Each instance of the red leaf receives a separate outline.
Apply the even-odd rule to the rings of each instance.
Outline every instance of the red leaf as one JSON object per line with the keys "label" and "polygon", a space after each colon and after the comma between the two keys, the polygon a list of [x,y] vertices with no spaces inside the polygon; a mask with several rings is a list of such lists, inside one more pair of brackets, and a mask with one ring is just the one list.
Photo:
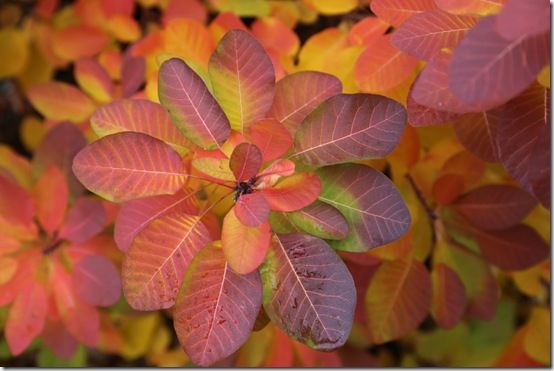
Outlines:
{"label": "red leaf", "polygon": [[321,182],[318,176],[313,173],[298,173],[285,178],[278,183],[274,187],[262,189],[261,191],[266,199],[271,209],[277,211],[292,211],[299,210],[309,205],[316,200],[320,193],[321,189]]}
{"label": "red leaf", "polygon": [[132,131],[146,134],[165,142],[173,147],[178,153],[183,154],[190,148],[191,144],[177,129],[173,124],[169,115],[165,109],[160,105],[146,100],[120,100],[98,108],[91,117],[91,127],[99,137],[126,131]]}
{"label": "red leaf", "polygon": [[145,81],[146,67],[146,60],[141,56],[136,56],[126,55],[123,59],[121,69],[121,95],[124,99],[130,97],[138,91]]}
{"label": "red leaf", "polygon": [[6,340],[10,349],[11,354],[15,356],[19,355],[28,347],[32,340],[42,332],[44,325],[48,309],[47,295],[44,287],[37,283],[31,282],[23,288],[17,295],[13,304],[10,309],[6,323],[5,332]]}
{"label": "red leaf", "polygon": [[57,356],[63,359],[70,359],[77,349],[78,343],[76,339],[70,334],[64,325],[61,320],[53,321],[48,318],[41,334],[41,338],[47,348],[53,352]]}
{"label": "red leaf", "polygon": [[447,205],[451,203],[457,199],[464,191],[466,187],[463,176],[458,174],[453,174],[444,174],[437,178],[433,184],[432,193],[433,198],[437,203],[439,205]]}
{"label": "red leaf", "polygon": [[60,231],[59,237],[77,243],[85,242],[99,233],[104,229],[106,221],[106,214],[102,204],[99,200],[95,200],[86,198],[79,198],[69,212],[67,217]]}
{"label": "red leaf", "polygon": [[549,1],[545,0],[524,1],[516,0],[512,0],[506,2],[501,11],[498,15],[496,21],[496,29],[501,36],[510,40],[515,40],[523,36],[527,36],[545,33],[550,33],[550,6]]}
{"label": "red leaf", "polygon": [[294,156],[298,156],[305,164],[317,166],[347,162],[355,160],[378,158],[384,157],[390,153],[399,142],[406,119],[406,112],[402,105],[390,99],[380,96],[365,94],[340,94],[328,99],[309,115],[307,116],[295,137],[295,151]]}
{"label": "red leaf", "polygon": [[174,123],[177,127],[186,137],[199,146],[205,149],[211,149],[221,146],[229,136],[230,132],[229,122],[223,111],[208,90],[203,81],[185,62],[177,58],[172,58],[161,65],[159,72],[159,97],[162,104],[170,113]]}
{"label": "red leaf", "polygon": [[499,150],[496,141],[497,126],[499,121],[500,109],[495,109],[484,112],[466,114],[460,117],[453,122],[454,130],[459,141],[463,144],[465,148],[484,161],[491,162],[497,162],[499,159]]}
{"label": "red leaf", "polygon": [[417,81],[420,77],[418,76],[412,85],[407,99],[407,106],[408,122],[414,127],[421,127],[442,124],[449,122],[457,118],[459,114],[446,111],[439,110],[419,104],[413,97],[413,93],[414,87],[418,85]]}
{"label": "red leaf", "polygon": [[[512,100],[504,106],[497,131],[497,142],[499,149],[499,156],[502,163],[510,175],[518,181],[527,191],[532,192],[530,174],[535,167],[543,168],[544,163],[533,163],[532,153],[539,144],[545,145],[549,143],[540,142],[539,139],[545,129],[549,132],[550,112],[549,106],[550,96],[549,89],[543,87],[538,84],[534,84],[522,94]],[[550,153],[550,146],[539,149],[544,153]]]}
{"label": "red leaf", "polygon": [[388,243],[397,239],[405,233],[410,225],[410,214],[395,186],[385,175],[367,166],[356,164],[349,164],[318,169],[318,173],[323,183],[321,194],[318,199],[337,208],[347,220],[349,227],[349,234],[345,239],[329,242],[335,249],[360,252]]}
{"label": "red leaf", "polygon": [[513,227],[499,231],[493,231],[485,232],[477,230],[474,231],[475,237],[478,244],[485,259],[504,270],[523,270],[531,267],[548,258],[550,250],[549,246],[542,239],[535,230],[525,225],[517,225]]}
{"label": "red leaf", "polygon": [[282,156],[289,150],[293,143],[293,139],[288,130],[279,121],[272,119],[265,119],[252,124],[249,129],[249,132],[252,143],[256,145],[261,151],[264,162],[276,159]]}
{"label": "red leaf", "polygon": [[285,159],[279,159],[270,164],[270,165],[259,174],[259,177],[263,177],[275,175],[282,176],[289,176],[294,174],[295,169],[295,165],[292,161]]}
{"label": "red leaf", "polygon": [[234,210],[236,216],[243,225],[250,227],[256,227],[264,222],[266,222],[270,211],[269,205],[263,195],[259,192],[253,192],[255,193],[241,195],[236,202]]}
{"label": "red leaf", "polygon": [[236,146],[230,158],[229,166],[238,182],[241,182],[249,180],[257,174],[262,164],[262,154],[260,150],[256,145],[248,143],[242,143]]}
{"label": "red leaf", "polygon": [[62,170],[68,183],[70,194],[77,197],[83,193],[84,189],[82,185],[77,179],[72,170],[72,163],[75,156],[82,148],[86,146],[87,142],[83,134],[75,125],[66,122],[58,125],[51,129],[42,141],[38,148],[37,148],[33,157],[33,173],[40,174],[50,165],[54,165]]}
{"label": "red leaf", "polygon": [[44,172],[38,180],[34,187],[34,195],[37,217],[41,225],[47,232],[51,234],[58,229],[64,218],[68,199],[68,187],[63,173],[56,167],[51,164]]}
{"label": "red leaf", "polygon": [[174,311],[174,324],[180,342],[191,359],[195,364],[205,367],[211,365],[215,362],[232,354],[248,339],[261,306],[262,294],[259,272],[255,271],[247,275],[238,274],[229,268],[221,249],[217,247],[210,246],[203,249],[193,260],[184,280]]}
{"label": "red leaf", "polygon": [[275,80],[274,69],[271,61],[264,49],[252,35],[243,30],[235,29],[226,33],[218,44],[209,61],[209,74],[215,96],[229,119],[232,129],[242,133],[253,123],[265,117],[273,101]]}
{"label": "red leaf", "polygon": [[222,229],[222,245],[225,256],[230,267],[236,272],[240,274],[247,274],[255,270],[262,262],[266,255],[270,240],[270,227],[267,221],[255,227],[249,227],[240,222],[233,208],[224,217]]}
{"label": "red leaf", "polygon": [[454,204],[454,208],[476,227],[485,230],[501,230],[518,224],[536,205],[536,200],[527,193],[519,188],[507,185],[486,185],[472,191],[461,198]]}
{"label": "red leaf", "polygon": [[371,281],[365,297],[368,328],[373,343],[379,344],[402,337],[416,328],[424,319],[428,312],[431,302],[432,290],[430,276],[425,266],[420,261],[403,259],[383,263],[378,269]]}
{"label": "red leaf", "polygon": [[121,293],[121,283],[119,273],[113,263],[105,257],[98,255],[90,255],[81,260],[74,268],[72,274],[73,285],[77,294],[82,300],[91,305],[107,307],[117,302]]}
{"label": "red leaf", "polygon": [[346,341],[351,329],[356,299],[356,293],[352,277],[341,259],[323,240],[303,234],[287,234],[285,235],[274,235],[270,250],[261,271],[264,288],[264,307],[271,320],[290,336],[316,349],[329,350],[342,346]]}
{"label": "red leaf", "polygon": [[313,71],[302,71],[285,76],[275,84],[275,97],[271,108],[267,117],[274,117],[286,127],[291,134],[295,134],[300,125],[307,115],[311,112],[321,103],[330,97],[341,93],[342,89],[342,83],[335,77],[325,73]]}
{"label": "red leaf", "polygon": [[434,267],[431,277],[433,288],[433,296],[431,306],[431,312],[435,320],[440,327],[447,329],[452,328],[458,324],[465,312],[467,303],[467,299],[463,283],[454,270],[443,264],[439,264]]}
{"label": "red leaf", "polygon": [[114,232],[114,238],[119,248],[125,252],[129,249],[135,236],[146,227],[149,223],[158,218],[172,212],[178,212],[186,214],[195,215],[198,211],[197,203],[194,197],[196,193],[189,189],[179,191],[174,195],[165,195],[143,198],[127,202],[121,207],[116,220]]}
{"label": "red leaf", "polygon": [[210,234],[198,217],[186,215],[178,212],[174,212],[160,217],[153,221],[136,236],[123,261],[122,274],[122,280],[125,297],[130,306],[139,310],[156,310],[173,306],[184,275],[194,255],[211,241]]}
{"label": "red leaf", "polygon": [[323,239],[335,239],[339,240],[345,238],[348,234],[349,229],[347,221],[341,213],[335,208],[325,203],[316,201],[301,210],[293,212],[287,215],[290,221],[302,230],[307,233]]}
{"label": "red leaf", "polygon": [[352,26],[348,34],[348,40],[350,44],[359,45],[368,45],[378,39],[385,34],[389,26],[385,21],[381,19],[376,17],[369,16],[364,18]]}
{"label": "red leaf", "polygon": [[551,176],[551,165],[550,161],[551,157],[551,142],[550,125],[546,125],[543,129],[539,136],[538,140],[532,151],[530,161],[533,165],[529,173],[529,181],[531,181],[533,193],[546,208],[550,209],[551,191],[551,186],[550,182]]}
{"label": "red leaf", "polygon": [[460,99],[470,105],[488,106],[484,109],[492,108],[507,101],[523,91],[533,82],[540,71],[549,61],[550,51],[549,34],[545,33],[534,36],[520,37],[514,40],[507,40],[496,33],[496,16],[482,18],[466,36],[455,49],[449,69],[448,83],[453,93]]}
{"label": "red leaf", "polygon": [[33,237],[33,233],[36,233],[33,223],[33,217],[35,213],[35,208],[30,194],[23,188],[11,180],[3,176],[0,176],[0,230],[6,238],[13,237],[20,238],[26,240]]}
{"label": "red leaf", "polygon": [[164,194],[173,194],[184,185],[186,179],[184,166],[178,153],[162,141],[141,133],[129,132],[123,132],[104,137],[85,147],[75,158],[73,164],[74,173],[84,185],[92,191],[111,201],[121,202],[143,197]]}
{"label": "red leaf", "polygon": [[433,0],[373,0],[370,5],[372,12],[389,23],[394,26],[400,26],[404,21],[417,14],[426,11],[435,9],[436,6]]}

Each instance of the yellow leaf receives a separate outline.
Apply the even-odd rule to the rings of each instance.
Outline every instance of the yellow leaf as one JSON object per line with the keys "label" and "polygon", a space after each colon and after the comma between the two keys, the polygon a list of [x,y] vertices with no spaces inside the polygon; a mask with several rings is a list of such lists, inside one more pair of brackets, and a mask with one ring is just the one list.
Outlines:
{"label": "yellow leaf", "polygon": [[121,349],[121,356],[128,360],[134,360],[146,354],[150,347],[153,336],[157,328],[161,323],[161,315],[157,312],[142,315],[122,317],[122,331],[124,339],[124,343]]}
{"label": "yellow leaf", "polygon": [[525,336],[524,343],[524,348],[527,354],[537,361],[541,362],[548,365],[550,364],[550,346],[551,342],[550,335],[550,324],[551,326],[550,312],[548,309],[541,307],[533,307],[528,325],[528,330]]}
{"label": "yellow leaf", "polygon": [[309,3],[318,11],[323,14],[328,15],[334,15],[347,13],[351,11],[356,8],[358,4],[358,0],[342,0],[338,1],[320,0],[308,0]]}
{"label": "yellow leaf", "polygon": [[520,291],[529,296],[537,299],[540,301],[546,300],[549,289],[542,283],[544,272],[549,269],[549,261],[548,261],[541,264],[522,271],[516,271],[511,273],[512,278]]}
{"label": "yellow leaf", "polygon": [[31,166],[28,160],[14,152],[11,148],[6,145],[0,144],[0,167],[6,170],[11,173],[20,185],[27,189],[30,189],[33,183],[32,172]]}
{"label": "yellow leaf", "polygon": [[34,151],[38,146],[41,142],[45,134],[46,129],[41,120],[35,116],[26,116],[23,120],[21,125],[20,132],[21,138],[25,147],[30,151]]}
{"label": "yellow leaf", "polygon": [[22,72],[26,65],[28,57],[28,41],[23,31],[13,28],[8,28],[0,30],[0,49],[2,52],[2,58],[0,58],[0,78],[12,77],[17,75]]}
{"label": "yellow leaf", "polygon": [[545,87],[550,88],[550,66],[548,65],[542,69],[537,78],[537,80],[541,85]]}
{"label": "yellow leaf", "polygon": [[240,17],[261,17],[269,15],[270,6],[267,0],[251,0],[247,1],[241,0],[212,0],[211,3],[219,12],[230,12],[234,13]]}

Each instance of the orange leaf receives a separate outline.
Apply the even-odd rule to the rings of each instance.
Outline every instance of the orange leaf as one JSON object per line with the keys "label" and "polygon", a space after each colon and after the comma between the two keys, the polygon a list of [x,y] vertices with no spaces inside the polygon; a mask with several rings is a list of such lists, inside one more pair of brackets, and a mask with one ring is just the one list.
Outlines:
{"label": "orange leaf", "polygon": [[67,120],[78,123],[87,119],[92,113],[95,107],[91,99],[89,98],[74,86],[61,82],[46,82],[35,85],[28,90],[28,96],[33,106],[44,116],[49,119],[60,121]]}
{"label": "orange leaf", "polygon": [[62,59],[73,61],[83,57],[91,57],[99,53],[107,43],[108,39],[105,33],[97,28],[83,25],[81,26],[70,26],[57,31],[56,30],[52,37],[52,47],[55,54]]}
{"label": "orange leaf", "polygon": [[283,179],[273,187],[263,189],[262,192],[269,204],[271,209],[277,211],[292,211],[299,210],[307,206],[316,200],[320,193],[321,189],[321,181],[317,175],[313,173],[299,173]]}
{"label": "orange leaf", "polygon": [[50,165],[42,174],[35,185],[34,190],[34,195],[37,217],[42,226],[47,232],[51,234],[59,228],[63,220],[68,200],[68,188],[67,183],[63,174],[57,167]]}

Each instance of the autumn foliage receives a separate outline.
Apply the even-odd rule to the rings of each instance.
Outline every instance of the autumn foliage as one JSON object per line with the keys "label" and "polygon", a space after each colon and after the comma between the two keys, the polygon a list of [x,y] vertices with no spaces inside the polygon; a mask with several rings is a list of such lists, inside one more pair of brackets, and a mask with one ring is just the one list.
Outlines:
{"label": "autumn foliage", "polygon": [[76,366],[180,366],[279,367],[478,366],[529,367],[550,365],[550,9],[547,0],[300,0],[285,2],[266,0],[78,0],[70,3],[41,0],[32,5],[0,4],[0,60],[1,112],[0,179],[0,358],[5,365]]}

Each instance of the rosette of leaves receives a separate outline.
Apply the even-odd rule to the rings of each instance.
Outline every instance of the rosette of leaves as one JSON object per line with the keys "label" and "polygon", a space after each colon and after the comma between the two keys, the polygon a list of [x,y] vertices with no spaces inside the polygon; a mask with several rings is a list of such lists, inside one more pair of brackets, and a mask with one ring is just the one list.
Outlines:
{"label": "rosette of leaves", "polygon": [[74,125],[65,122],[53,128],[38,148],[32,163],[14,153],[10,153],[10,162],[0,165],[0,306],[9,306],[4,332],[10,352],[15,356],[24,352],[35,338],[40,337],[44,345],[59,357],[66,359],[72,357],[80,343],[90,347],[96,347],[100,336],[100,312],[97,307],[108,307],[119,300],[121,292],[120,274],[110,258],[115,250],[110,251],[109,237],[100,234],[107,224],[107,215],[102,201],[82,195],[84,190],[72,176],[67,176],[73,156],[80,149],[86,145],[86,140]]}
{"label": "rosette of leaves", "polygon": [[[208,71],[197,73],[182,60],[174,58],[162,63],[159,74],[159,96],[161,104],[138,100],[119,101],[95,111],[91,126],[101,138],[89,145],[76,156],[72,169],[86,188],[112,201],[125,202],[116,221],[115,238],[120,248],[126,252],[122,273],[125,298],[137,310],[173,309],[175,329],[182,345],[195,364],[207,366],[233,353],[247,340],[258,316],[266,315],[290,336],[314,348],[326,351],[343,345],[349,335],[357,295],[352,277],[334,249],[363,252],[401,237],[410,224],[410,216],[399,193],[385,175],[365,165],[349,162],[386,156],[397,144],[407,118],[403,106],[389,99],[369,94],[341,94],[341,82],[329,74],[302,71],[288,76],[276,83],[272,63],[261,45],[245,31],[232,30],[222,38],[210,59]],[[219,222],[211,211],[223,207]]]}

